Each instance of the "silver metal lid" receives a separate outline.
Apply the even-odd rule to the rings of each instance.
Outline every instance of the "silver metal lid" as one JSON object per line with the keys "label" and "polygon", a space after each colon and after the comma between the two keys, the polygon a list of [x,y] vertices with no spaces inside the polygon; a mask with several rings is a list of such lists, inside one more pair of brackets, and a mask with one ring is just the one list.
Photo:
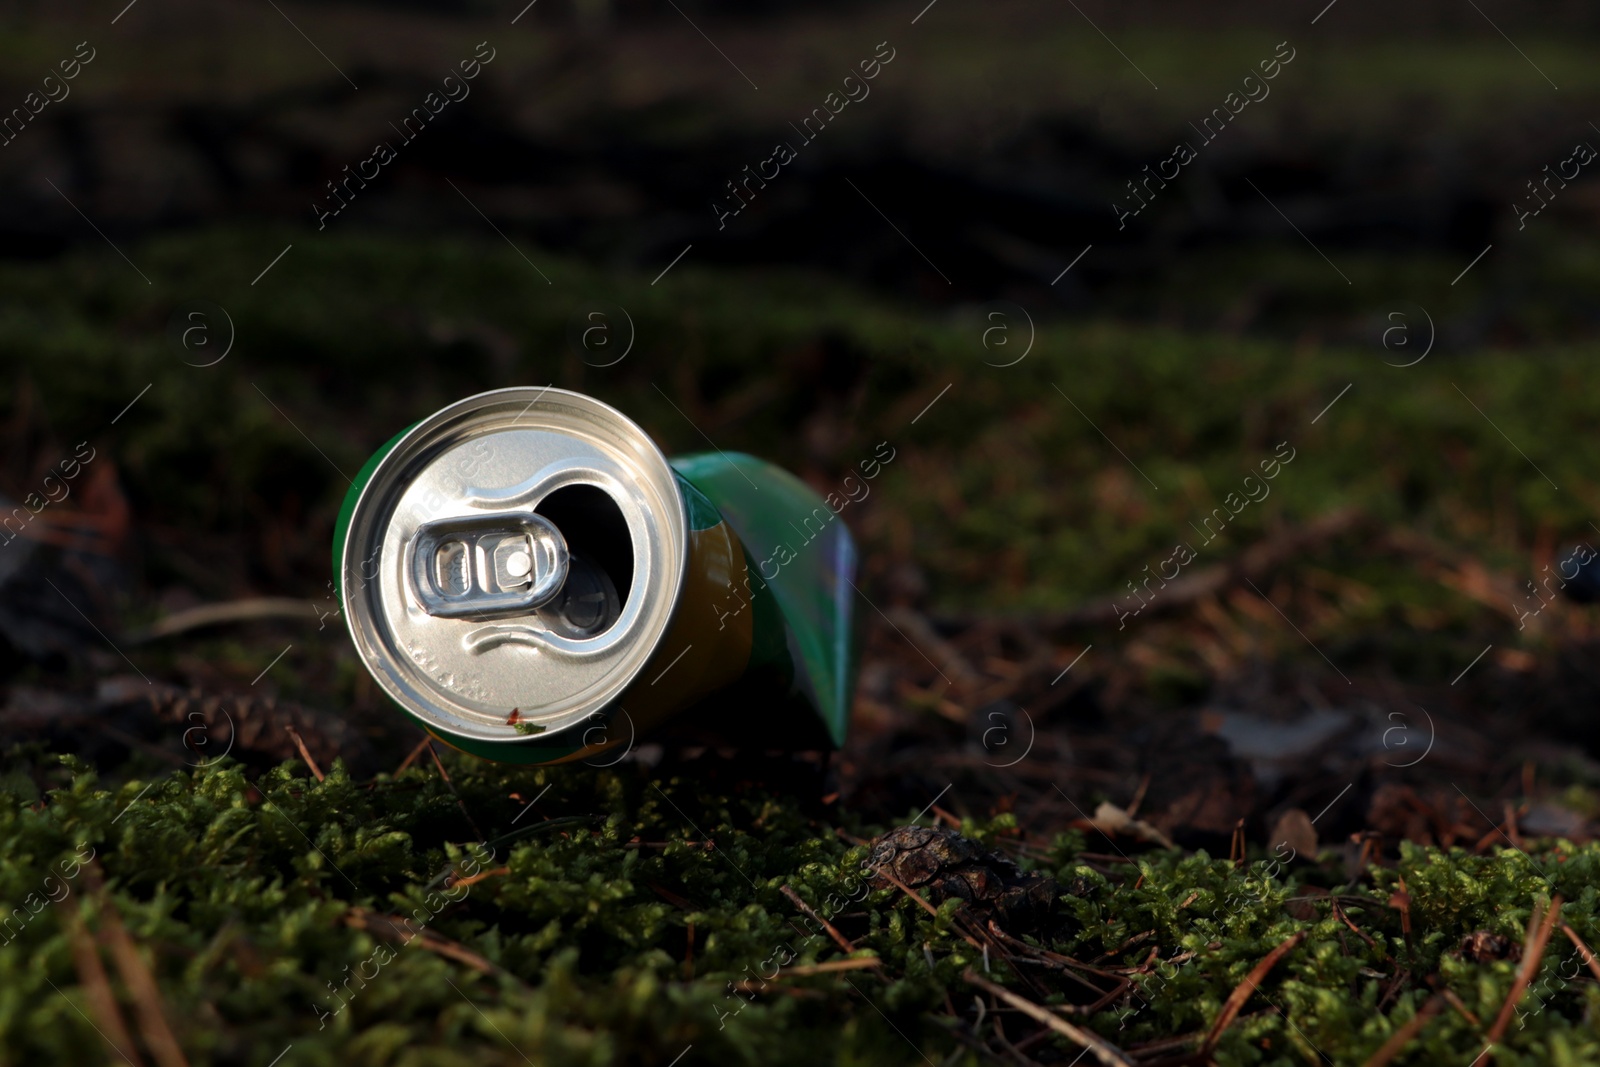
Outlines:
{"label": "silver metal lid", "polygon": [[687,563],[687,509],[670,466],[644,431],[618,411],[585,395],[553,388],[510,388],[479,394],[451,405],[415,426],[383,457],[359,495],[345,539],[342,561],[342,599],[351,636],[373,676],[390,696],[439,732],[480,740],[527,743],[576,725],[611,703],[641,671],[670,623]]}

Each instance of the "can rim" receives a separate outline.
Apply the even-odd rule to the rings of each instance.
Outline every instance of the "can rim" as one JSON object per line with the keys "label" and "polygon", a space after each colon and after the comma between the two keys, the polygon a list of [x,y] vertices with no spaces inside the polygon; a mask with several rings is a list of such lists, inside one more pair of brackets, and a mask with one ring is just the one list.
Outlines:
{"label": "can rim", "polygon": [[[677,614],[688,565],[688,506],[669,461],[649,434],[616,408],[585,394],[561,388],[513,386],[479,393],[453,403],[417,423],[393,441],[359,488],[341,548],[339,588],[346,625],[366,668],[386,694],[432,730],[471,740],[513,744],[545,744],[613,705],[641,674]],[[493,410],[523,403],[521,410],[505,422],[482,432],[544,428],[536,421],[525,425],[526,416],[541,402],[557,402],[593,418],[618,434],[647,466],[654,486],[670,505],[669,514],[657,516],[665,543],[653,561],[660,574],[643,593],[654,605],[641,609],[634,641],[645,649],[629,653],[631,660],[603,676],[602,693],[581,708],[560,713],[560,720],[535,733],[520,732],[511,724],[492,725],[471,716],[414,663],[397,652],[398,636],[377,598],[377,566],[364,566],[378,556],[396,504],[408,481],[450,445],[452,429],[470,425],[474,416],[492,418]]]}

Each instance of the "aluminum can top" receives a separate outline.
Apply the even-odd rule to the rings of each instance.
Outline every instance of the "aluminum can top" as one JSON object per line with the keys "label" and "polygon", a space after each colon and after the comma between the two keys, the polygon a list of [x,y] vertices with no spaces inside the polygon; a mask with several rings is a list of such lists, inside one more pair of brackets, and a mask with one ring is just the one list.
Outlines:
{"label": "aluminum can top", "polygon": [[359,491],[342,547],[340,589],[346,622],[363,661],[386,693],[431,729],[480,741],[530,742],[578,725],[608,707],[640,674],[670,623],[686,578],[688,516],[682,491],[665,457],[642,429],[610,405],[561,388],[517,388],[491,391],[454,403],[412,427],[386,451]]}

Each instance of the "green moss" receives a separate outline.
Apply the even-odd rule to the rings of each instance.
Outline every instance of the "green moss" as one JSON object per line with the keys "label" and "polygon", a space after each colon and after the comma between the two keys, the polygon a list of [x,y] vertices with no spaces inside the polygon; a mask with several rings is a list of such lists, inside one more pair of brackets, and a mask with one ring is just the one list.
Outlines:
{"label": "green moss", "polygon": [[[65,880],[72,902],[46,904],[0,947],[0,1046],[19,1062],[90,1062],[104,1057],[69,950],[66,916],[75,902],[93,928],[111,901],[158,978],[168,1017],[195,1062],[267,1063],[289,1044],[298,1063],[359,1064],[668,1062],[690,1045],[686,1063],[911,1063],[963,1056],[944,1005],[972,1003],[961,971],[986,967],[982,952],[962,939],[949,901],[932,917],[894,890],[866,891],[858,871],[866,853],[802,813],[796,800],[750,788],[719,797],[688,781],[621,772],[510,769],[452,757],[451,774],[462,801],[491,838],[492,857],[473,841],[451,791],[430,771],[356,784],[337,765],[321,784],[281,767],[252,786],[230,766],[104,789],[80,767],[33,806],[13,794],[0,815],[0,898],[11,911],[86,844],[110,884],[102,899],[81,870]],[[1122,1045],[1206,1029],[1238,982],[1274,947],[1302,930],[1308,937],[1269,974],[1218,1050],[1219,1063],[1294,1063],[1320,1050],[1337,1063],[1362,1061],[1427,1000],[1426,975],[1452,990],[1481,1019],[1492,1019],[1512,985],[1511,963],[1469,964],[1451,954],[1465,935],[1481,928],[1519,940],[1534,900],[1565,895],[1564,919],[1594,944],[1600,847],[1556,843],[1536,852],[1482,856],[1406,847],[1396,868],[1340,892],[1345,911],[1374,943],[1354,935],[1308,887],[1332,881],[1334,866],[1254,862],[1243,868],[1202,854],[1148,853],[1109,875],[1076,860],[1077,837],[1062,837],[1041,867],[1078,891],[1061,902],[1067,920],[1046,946],[1104,967],[1153,965],[1133,975],[1137,992],[1087,1020]],[[1600,1054],[1595,987],[1577,975],[1567,945],[1554,943],[1501,1055],[1509,1062],[1585,1062]],[[801,915],[779,891],[785,884],[825,911],[884,966],[759,984],[776,969],[843,957],[829,937],[808,936]],[[1468,1062],[1484,1043],[1479,1029],[1446,1011],[1423,1030],[1429,1062]],[[428,932],[397,948],[350,923],[357,909],[410,917]],[[491,974],[421,946],[436,934],[492,964]],[[479,879],[440,901],[444,873],[476,858]],[[1083,989],[1052,972],[1026,968],[1061,998],[1083,1003]],[[1402,877],[1412,904],[1409,943],[1388,900]],[[1382,1014],[1374,1006],[1398,969],[1413,976]],[[979,841],[1015,833],[1008,818],[967,828]],[[533,816],[507,794],[548,788]],[[1316,918],[1296,919],[1286,908],[1309,894]],[[989,959],[990,977],[1018,986],[1002,961]]]}

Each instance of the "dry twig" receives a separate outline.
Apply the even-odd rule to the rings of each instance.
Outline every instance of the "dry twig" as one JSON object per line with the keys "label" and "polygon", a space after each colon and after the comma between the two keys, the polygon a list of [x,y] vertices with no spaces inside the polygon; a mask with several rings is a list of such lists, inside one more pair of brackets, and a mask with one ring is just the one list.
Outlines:
{"label": "dry twig", "polygon": [[792,977],[803,977],[880,966],[880,960],[875,956],[830,961],[781,969],[777,978]]}
{"label": "dry twig", "polygon": [[507,866],[504,866],[482,871],[474,876],[458,879],[450,883],[451,888],[473,885],[490,877],[508,875],[511,869]]}
{"label": "dry twig", "polygon": [[779,891],[795,904],[802,913],[822,925],[836,944],[848,954],[853,954],[856,950],[856,946],[825,918],[821,916],[788,885],[784,885]]}
{"label": "dry twig", "polygon": [[406,917],[380,914],[360,906],[354,906],[342,918],[347,925],[405,945],[415,940],[421,948],[464,964],[484,974],[514,977],[479,954],[426,928],[418,928]]}
{"label": "dry twig", "polygon": [[428,747],[431,740],[431,735],[424,734],[423,739],[417,744],[398,768],[393,772],[393,776],[397,777],[411,766],[422,754]]}
{"label": "dry twig", "polygon": [[886,869],[880,869],[877,873],[925,909],[931,915],[937,918],[939,913],[935,907],[892,874]]}
{"label": "dry twig", "polygon": [[1385,1067],[1421,1030],[1431,1018],[1441,1010],[1445,1002],[1442,996],[1436,995],[1427,1001],[1417,1013],[1394,1033],[1366,1062],[1365,1067]]}
{"label": "dry twig", "polygon": [[1067,1022],[1048,1010],[977,974],[969,967],[964,970],[963,977],[965,981],[987,992],[1091,1052],[1103,1064],[1113,1067],[1132,1067],[1132,1062],[1122,1051],[1093,1032]]}
{"label": "dry twig", "polygon": [[1475,1029],[1481,1028],[1481,1020],[1466,1005],[1455,992],[1446,988],[1440,990],[1442,995],[1454,1010]]}
{"label": "dry twig", "polygon": [[325,775],[313,758],[299,732],[292,726],[285,725],[285,729],[293,741],[303,759],[318,782],[324,782]]}
{"label": "dry twig", "polygon": [[134,1003],[136,1021],[149,1051],[161,1067],[187,1067],[187,1061],[165,1016],[158,987],[149,968],[123,924],[111,898],[105,891],[98,865],[92,862],[85,869],[85,883],[95,895],[100,909],[101,940],[105,943]]}
{"label": "dry twig", "polygon": [[1488,1043],[1492,1046],[1500,1041],[1524,992],[1538,970],[1562,905],[1562,897],[1558,894],[1552,899],[1548,912],[1541,915],[1537,901],[1530,916],[1525,941],[1522,960],[1511,989],[1487,1036]]}
{"label": "dry twig", "polygon": [[1340,907],[1337,897],[1330,897],[1333,915],[1340,920],[1352,931],[1364,940],[1370,947],[1378,948],[1377,942],[1357,926],[1345,913]]}
{"label": "dry twig", "polygon": [[147,628],[127,634],[127,643],[138,644],[213,625],[271,619],[316,620],[324,614],[313,601],[278,597],[263,597],[197,606],[163,617]]}
{"label": "dry twig", "polygon": [[1596,979],[1600,981],[1600,961],[1570,925],[1563,923],[1561,926],[1562,930],[1580,952],[1586,964],[1595,975]]}
{"label": "dry twig", "polygon": [[478,836],[480,841],[485,840],[485,836],[472,818],[432,743],[431,736],[426,743],[427,751],[431,756],[445,784],[454,797],[458,806],[467,822]]}
{"label": "dry twig", "polygon": [[1307,931],[1302,930],[1280,944],[1259,961],[1251,971],[1229,996],[1206,1038],[1201,1050],[1202,1058],[1209,1055],[1250,997],[1257,991],[1260,982],[1276,963],[1301,943],[1307,937]]}
{"label": "dry twig", "polygon": [[70,895],[63,900],[62,906],[66,917],[66,928],[76,969],[98,1032],[124,1060],[134,1067],[143,1067],[138,1051],[120,1013],[103,964],[93,940],[84,925],[76,902]]}

